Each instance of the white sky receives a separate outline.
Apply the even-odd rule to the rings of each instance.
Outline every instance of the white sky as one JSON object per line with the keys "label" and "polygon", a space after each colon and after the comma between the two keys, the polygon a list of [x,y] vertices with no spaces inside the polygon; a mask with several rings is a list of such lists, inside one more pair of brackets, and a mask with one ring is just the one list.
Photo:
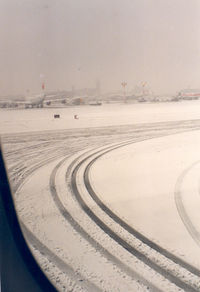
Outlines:
{"label": "white sky", "polygon": [[77,88],[95,86],[96,80],[100,80],[103,90],[121,89],[121,82],[125,80],[128,84],[127,89],[131,89],[145,81],[155,93],[174,93],[179,90],[187,87],[200,88],[200,0],[194,0],[0,0],[0,95],[15,93],[25,93],[28,88],[32,92],[40,92],[41,82],[40,74],[45,74],[46,90],[70,89],[73,84]]}

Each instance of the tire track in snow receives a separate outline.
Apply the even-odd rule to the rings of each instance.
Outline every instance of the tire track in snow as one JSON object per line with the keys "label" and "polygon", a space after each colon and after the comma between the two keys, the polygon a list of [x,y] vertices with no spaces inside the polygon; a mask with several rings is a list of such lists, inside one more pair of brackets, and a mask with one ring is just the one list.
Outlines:
{"label": "tire track in snow", "polygon": [[[105,232],[118,243],[133,255],[137,256],[141,260],[146,264],[176,285],[186,291],[199,291],[199,287],[195,287],[189,284],[183,280],[175,276],[169,271],[156,264],[154,261],[152,261],[145,255],[136,249],[128,243],[105,224],[90,208],[85,202],[82,197],[78,189],[76,179],[77,173],[80,168],[85,161],[93,155],[90,155],[77,164],[72,173],[72,188],[78,202],[81,207],[96,224]],[[127,224],[117,216],[108,208],[99,199],[94,192],[89,181],[88,177],[88,173],[89,169],[94,162],[100,157],[106,153],[123,146],[121,144],[118,146],[105,151],[96,157],[87,165],[84,176],[84,182],[86,187],[90,194],[103,211],[107,213],[114,220],[129,232],[141,240],[161,254],[166,256],[172,260],[177,264],[198,276],[200,274],[199,270],[180,259],[166,250],[162,248],[145,237],[140,233],[135,230]],[[124,144],[124,146],[130,144],[136,142],[131,142]],[[97,151],[95,154],[99,153]]]}
{"label": "tire track in snow", "polygon": [[21,224],[22,228],[26,235],[26,236],[33,247],[34,247],[43,255],[50,261],[54,263],[61,271],[65,273],[69,276],[71,280],[75,282],[77,286],[84,289],[88,292],[101,292],[102,290],[93,283],[88,280],[79,273],[74,270],[71,266],[64,261],[58,256],[53,252],[44,244],[27,228],[25,224],[21,222]]}
{"label": "tire track in snow", "polygon": [[[23,178],[21,178],[19,183],[18,183],[16,188],[14,188],[15,190],[20,188],[21,182],[22,180],[22,184],[27,177],[30,177],[31,174],[42,166],[48,163],[48,161],[56,159],[56,157],[52,157],[54,158],[47,160],[48,159],[44,159],[42,163],[36,163],[38,164],[34,167],[28,167],[27,171],[24,173]],[[199,128],[198,123],[196,123],[196,121],[187,121],[189,122],[185,123],[184,124],[185,127],[181,127],[184,129],[176,132],[188,131],[195,130]],[[178,122],[175,124],[173,122],[169,122],[169,123],[159,123],[159,127],[162,124],[163,124],[162,126],[166,126],[167,124],[167,128],[166,129],[170,131],[170,130],[174,130],[174,127],[176,126],[180,126],[180,123]],[[142,131],[143,133],[143,128],[141,125],[139,130],[139,128],[134,130],[130,133],[128,134],[133,134],[136,132],[140,133],[138,132]],[[158,128],[157,130],[156,127],[158,126],[157,124],[153,124],[155,125],[154,129],[150,124],[150,130],[154,130],[158,132],[159,131],[163,129]],[[39,135],[41,135],[41,132],[39,132]],[[172,126],[172,128],[170,128],[171,124]],[[163,136],[167,135],[169,134],[165,134]],[[169,124],[169,128],[168,129],[168,124]],[[42,134],[46,134],[46,132]],[[35,236],[34,234],[31,235]],[[189,127],[186,126],[189,125]],[[194,122],[194,124],[192,123]],[[195,126],[193,125],[195,124]],[[56,132],[55,133],[56,135]],[[37,150],[38,152],[38,149]],[[12,151],[11,152],[12,154]],[[37,237],[36,238],[37,240]]]}
{"label": "tire track in snow", "polygon": [[[44,244],[38,239],[36,235],[33,234],[26,225],[25,223],[20,220],[20,224],[25,235],[27,241],[42,254],[50,261],[54,263],[62,272],[67,273],[67,274],[71,279],[71,280],[75,282],[77,286],[81,287],[87,291],[92,292],[98,292],[102,291],[101,289],[91,282],[86,279],[80,274],[75,271],[72,267],[65,262],[53,252]],[[17,185],[16,193],[18,193],[25,182],[33,173],[43,166],[59,158],[60,157],[61,159],[61,155],[57,155],[57,156],[49,158],[44,159],[43,161],[34,165],[28,169],[26,173],[23,181]]]}
{"label": "tire track in snow", "polygon": [[200,245],[200,235],[199,233],[195,227],[187,213],[187,212],[183,203],[183,201],[181,189],[182,184],[186,176],[193,167],[200,163],[200,160],[195,162],[194,163],[183,171],[179,177],[176,183],[175,188],[174,196],[177,209],[182,221],[190,235],[197,244],[199,247]]}
{"label": "tire track in snow", "polygon": [[[57,193],[56,188],[55,180],[56,174],[58,170],[66,160],[66,158],[64,158],[54,169],[52,172],[50,179],[50,187],[51,191],[54,201],[60,212],[63,216],[80,235],[85,239],[94,247],[105,257],[110,261],[115,264],[123,271],[129,276],[135,280],[135,281],[139,281],[149,289],[149,288],[153,291],[157,292],[161,292],[161,290],[138,274],[138,273],[133,270],[128,266],[121,261],[97,242],[94,238],[92,238],[88,232],[82,228],[78,222],[73,218],[70,213],[63,205]],[[77,160],[77,159],[74,160],[70,166],[70,169]]]}
{"label": "tire track in snow", "polygon": [[[131,234],[136,237],[144,243],[151,247],[153,249],[162,254],[166,257],[171,260],[175,263],[183,267],[192,273],[198,276],[200,276],[200,271],[196,268],[167,250],[163,248],[151,240],[146,237],[141,233],[128,224],[118,216],[109,208],[105,205],[99,197],[98,197],[93,189],[89,179],[89,172],[91,167],[95,162],[98,159],[107,153],[117,148],[113,148],[113,149],[107,151],[97,156],[89,162],[85,169],[84,174],[84,183],[87,190],[89,194],[99,207],[111,218]],[[184,177],[189,170],[198,163],[200,163],[200,161],[199,161],[195,163],[182,174],[178,182],[177,181],[176,191],[176,196],[183,214],[185,214],[185,213],[179,190],[180,188],[180,184],[181,184]],[[125,146],[130,144],[128,144],[124,145]],[[188,218],[188,222],[190,221]],[[189,216],[184,216],[187,217]]]}

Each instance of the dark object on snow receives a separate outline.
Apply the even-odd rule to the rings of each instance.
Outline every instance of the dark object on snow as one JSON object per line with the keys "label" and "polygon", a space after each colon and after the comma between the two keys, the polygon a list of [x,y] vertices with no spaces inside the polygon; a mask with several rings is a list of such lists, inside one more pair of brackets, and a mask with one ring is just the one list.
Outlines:
{"label": "dark object on snow", "polygon": [[60,115],[58,114],[54,114],[54,118],[60,118]]}

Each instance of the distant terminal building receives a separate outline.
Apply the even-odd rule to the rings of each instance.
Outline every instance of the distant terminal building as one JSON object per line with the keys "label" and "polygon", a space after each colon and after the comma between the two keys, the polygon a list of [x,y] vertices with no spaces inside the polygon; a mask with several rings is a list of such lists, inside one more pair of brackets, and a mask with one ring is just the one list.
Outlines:
{"label": "distant terminal building", "polygon": [[200,99],[200,89],[186,89],[182,90],[178,93],[177,98],[186,100],[199,99]]}

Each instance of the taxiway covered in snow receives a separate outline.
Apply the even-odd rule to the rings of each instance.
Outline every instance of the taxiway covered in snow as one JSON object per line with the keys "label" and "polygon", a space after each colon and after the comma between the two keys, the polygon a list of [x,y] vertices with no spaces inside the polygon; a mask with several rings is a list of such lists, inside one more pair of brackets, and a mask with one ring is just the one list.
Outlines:
{"label": "taxiway covered in snow", "polygon": [[[200,155],[200,101],[179,103],[103,105],[99,107],[91,107],[87,106],[61,109],[1,110],[1,118],[0,131],[2,135],[4,150],[18,214],[26,237],[37,259],[49,277],[61,291],[144,291],[199,291],[200,287],[199,269],[200,265],[199,249],[200,241],[199,208],[200,204],[199,185]],[[53,119],[54,112],[60,114],[60,119]],[[79,120],[74,120],[74,114],[78,114]]]}
{"label": "taxiway covered in snow", "polygon": [[[128,145],[108,153],[97,160],[93,165],[90,174],[91,181],[95,191],[108,206],[132,226],[144,233],[149,238],[157,242],[162,246],[185,258],[189,262],[195,263],[200,268],[200,255],[199,251],[200,245],[200,216],[199,212],[200,206],[199,181],[200,159],[200,130],[162,137]],[[187,223],[191,221],[190,226]]]}

